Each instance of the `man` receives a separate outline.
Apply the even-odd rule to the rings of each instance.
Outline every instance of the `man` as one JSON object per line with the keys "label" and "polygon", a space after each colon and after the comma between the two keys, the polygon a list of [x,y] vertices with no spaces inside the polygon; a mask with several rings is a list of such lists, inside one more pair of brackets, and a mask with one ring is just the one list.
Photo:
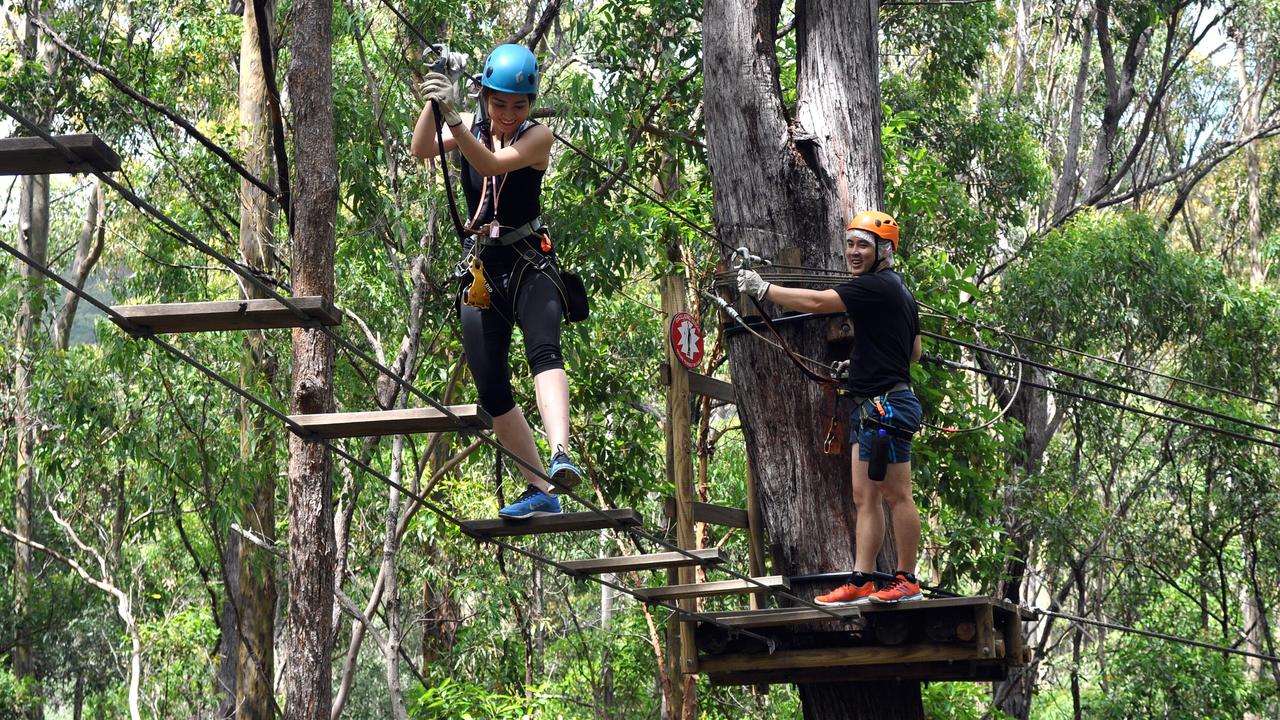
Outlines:
{"label": "man", "polygon": [[[848,605],[871,602],[891,603],[922,598],[914,572],[921,531],[911,487],[911,436],[920,426],[921,406],[910,388],[910,365],[921,357],[917,302],[892,267],[899,240],[899,225],[889,214],[873,211],[859,213],[847,226],[845,257],[854,278],[834,289],[817,291],[769,284],[754,270],[740,269],[737,280],[739,290],[797,312],[846,312],[854,326],[854,340],[850,356],[848,387],[857,404],[851,417],[851,441],[856,437],[859,448],[852,458],[852,485],[857,518],[854,572],[846,584],[814,600],[823,605]],[[871,574],[885,534],[882,501],[888,504],[897,546],[898,569],[893,580],[878,590]]]}

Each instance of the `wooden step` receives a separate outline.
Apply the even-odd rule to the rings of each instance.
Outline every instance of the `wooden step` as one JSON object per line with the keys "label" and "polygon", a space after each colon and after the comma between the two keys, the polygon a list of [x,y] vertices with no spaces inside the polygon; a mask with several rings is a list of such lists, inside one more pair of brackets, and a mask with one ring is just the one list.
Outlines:
{"label": "wooden step", "polygon": [[[787,670],[913,663],[984,661],[990,662],[996,658],[982,657],[969,645],[921,643],[912,645],[841,647],[788,650],[779,650],[771,654],[760,653],[702,656],[699,660],[699,671],[710,675],[757,670]],[[996,640],[996,657],[1003,655],[1003,640]],[[856,673],[850,673],[848,680],[856,679]]]}
{"label": "wooden step", "polygon": [[605,557],[593,559],[565,561],[561,564],[583,574],[596,574],[695,566],[703,564],[718,564],[727,561],[727,556],[722,549],[699,549],[686,551],[691,555],[695,555],[697,560],[679,552],[668,552],[631,556]]}
{"label": "wooden step", "polygon": [[496,537],[541,534],[640,526],[643,519],[634,508],[608,509],[599,512],[577,512],[533,517],[521,520],[510,520],[501,518],[466,521],[461,523],[464,533],[479,537]]}
{"label": "wooden step", "polygon": [[809,608],[768,608],[764,609],[705,613],[705,615],[725,625],[735,628],[749,628],[770,627],[828,621],[847,620],[854,620],[861,617],[861,609],[857,606],[840,606],[827,608],[821,610]]}
{"label": "wooden step", "polygon": [[435,408],[419,408],[385,411],[299,415],[290,416],[290,420],[315,437],[326,439],[477,430],[492,428],[492,420],[486,411],[474,404],[447,406],[456,419]]}
{"label": "wooden step", "polygon": [[644,601],[669,600],[723,595],[757,593],[780,589],[789,589],[789,584],[784,576],[768,576],[755,578],[758,584],[739,579],[641,589],[634,592],[637,598]]}
{"label": "wooden step", "polygon": [[[694,501],[691,505],[694,522],[700,522],[719,526],[745,529],[750,527],[747,510],[738,508]],[[666,497],[664,507],[667,517],[674,519],[676,514],[676,498]]]}
{"label": "wooden step", "polygon": [[[126,318],[135,326],[148,329],[154,333],[174,333],[266,329],[297,327],[316,321],[323,325],[333,326],[341,323],[342,313],[330,301],[318,296],[290,298],[290,303],[305,315],[305,319],[275,299],[240,300],[207,302],[129,305],[113,306],[113,310]],[[124,330],[131,332],[132,328],[112,318]]]}
{"label": "wooden step", "polygon": [[93,134],[77,134],[53,136],[58,143],[64,146],[82,162],[74,164],[70,163],[61,149],[38,137],[13,137],[0,139],[0,175],[41,175],[88,172],[91,168],[104,172],[118,171],[121,167],[121,158],[103,141]]}

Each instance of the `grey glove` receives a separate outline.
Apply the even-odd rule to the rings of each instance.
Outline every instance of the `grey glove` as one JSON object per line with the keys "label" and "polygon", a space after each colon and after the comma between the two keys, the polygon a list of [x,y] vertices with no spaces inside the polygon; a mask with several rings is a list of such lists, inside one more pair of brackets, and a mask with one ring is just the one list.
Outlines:
{"label": "grey glove", "polygon": [[434,102],[438,105],[441,115],[448,126],[455,127],[463,123],[454,102],[454,89],[453,84],[448,77],[439,73],[429,73],[422,84],[421,88],[428,101]]}
{"label": "grey glove", "polygon": [[739,269],[737,276],[737,286],[739,291],[749,294],[758,300],[763,300],[770,284],[762,279],[760,275],[753,270],[745,269]]}

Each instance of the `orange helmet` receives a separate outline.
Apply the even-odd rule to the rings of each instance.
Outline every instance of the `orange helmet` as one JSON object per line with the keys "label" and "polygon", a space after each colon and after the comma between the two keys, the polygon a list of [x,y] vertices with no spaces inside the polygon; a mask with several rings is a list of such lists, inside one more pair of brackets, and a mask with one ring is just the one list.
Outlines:
{"label": "orange helmet", "polygon": [[860,229],[871,233],[880,238],[891,242],[896,253],[899,242],[899,226],[896,220],[889,214],[878,211],[864,211],[857,214],[849,223],[846,230]]}

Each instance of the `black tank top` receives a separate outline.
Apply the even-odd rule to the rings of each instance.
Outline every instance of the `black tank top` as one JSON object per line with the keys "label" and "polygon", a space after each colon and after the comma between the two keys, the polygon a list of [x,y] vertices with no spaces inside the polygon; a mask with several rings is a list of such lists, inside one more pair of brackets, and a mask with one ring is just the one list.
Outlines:
{"label": "black tank top", "polygon": [[[475,218],[473,226],[478,229],[488,225],[494,218],[495,198],[496,193],[497,218],[504,232],[529,222],[541,214],[540,200],[542,181],[545,171],[528,166],[500,176],[483,177],[463,155],[461,159],[463,186],[469,212],[468,219]],[[473,123],[471,133],[493,151],[489,120]],[[530,120],[521,125],[510,143],[514,143],[528,130],[538,123]],[[488,193],[484,192],[484,184],[488,182]]]}

